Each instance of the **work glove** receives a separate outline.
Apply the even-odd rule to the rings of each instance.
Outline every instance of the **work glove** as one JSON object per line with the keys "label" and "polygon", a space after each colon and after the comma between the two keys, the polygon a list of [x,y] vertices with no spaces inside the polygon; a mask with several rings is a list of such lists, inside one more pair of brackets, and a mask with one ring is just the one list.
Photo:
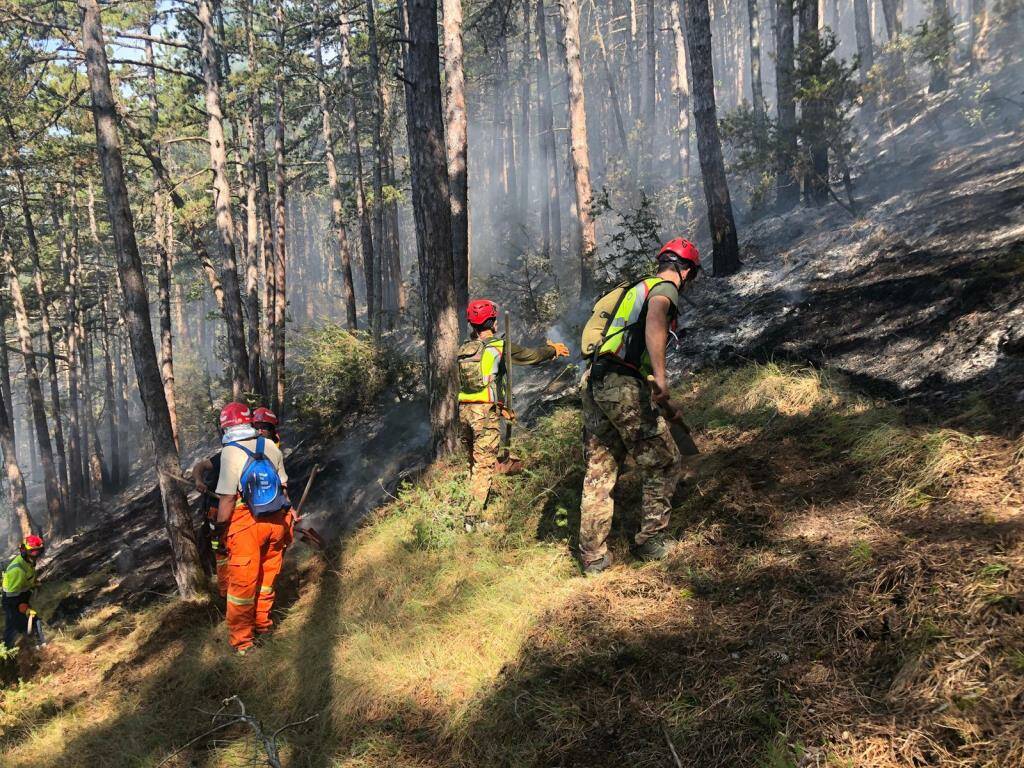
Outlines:
{"label": "work glove", "polygon": [[210,539],[211,549],[216,552],[226,549],[227,524],[219,524],[211,522],[211,530]]}
{"label": "work glove", "polygon": [[548,340],[547,345],[553,349],[556,357],[565,356],[569,356],[569,349],[565,344]]}

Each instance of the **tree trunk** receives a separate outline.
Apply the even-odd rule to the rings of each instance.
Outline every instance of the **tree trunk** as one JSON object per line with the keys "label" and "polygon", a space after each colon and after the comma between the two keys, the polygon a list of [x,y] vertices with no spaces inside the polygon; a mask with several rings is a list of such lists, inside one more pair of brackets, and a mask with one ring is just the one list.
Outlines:
{"label": "tree trunk", "polygon": [[711,58],[711,36],[708,0],[686,0],[686,29],[692,65],[694,110],[699,156],[708,211],[708,219],[713,245],[713,275],[724,276],[736,272],[740,267],[738,243],[718,132],[714,87],[714,76]]}
{"label": "tree trunk", "polygon": [[765,110],[761,70],[761,51],[760,24],[757,0],[747,0],[748,22],[750,53],[751,86],[754,114],[758,125],[763,127],[765,123]]}
{"label": "tree trunk", "polygon": [[6,473],[8,497],[12,513],[12,524],[18,527],[22,539],[30,535],[35,535],[39,533],[30,516],[27,504],[27,495],[23,476],[16,455],[13,423],[10,418],[9,400],[0,393],[0,451],[2,451]]}
{"label": "tree trunk", "polygon": [[544,164],[547,170],[547,203],[542,212],[544,224],[544,254],[555,263],[561,264],[562,249],[561,230],[561,215],[559,197],[559,186],[558,159],[553,122],[552,94],[550,76],[550,63],[547,44],[546,27],[546,17],[544,0],[537,0],[536,29],[538,40],[537,70],[541,147]]}
{"label": "tree trunk", "polygon": [[72,533],[75,522],[75,509],[84,496],[81,441],[79,363],[77,324],[78,308],[78,271],[74,267],[78,249],[77,214],[74,210],[74,197],[72,193],[72,208],[68,213],[66,230],[72,233],[70,251],[64,236],[65,228],[61,206],[61,201],[67,192],[58,184],[51,205],[53,227],[58,243],[59,262],[64,281],[64,331],[66,364],[66,379],[68,427],[67,437],[68,491],[69,504],[66,506],[62,534]]}
{"label": "tree trunk", "polygon": [[[171,320],[171,299],[170,295],[171,277],[170,256],[164,234],[174,225],[164,217],[173,220],[173,209],[169,206],[160,191],[158,182],[153,192],[154,224],[154,242],[158,263],[158,302],[160,333],[161,374],[176,445],[180,448],[178,434],[173,359],[173,334]],[[148,90],[147,96],[150,108],[150,126],[151,136],[156,139],[159,123],[158,95],[155,69],[151,65],[147,70]],[[145,45],[145,60],[150,65],[154,64],[154,51],[152,41],[146,40]],[[152,35],[153,19],[147,26],[147,34]]]}
{"label": "tree trunk", "polygon": [[[628,152],[629,147],[615,78],[612,71],[608,53],[602,29],[602,21],[599,14],[599,7],[595,4],[594,8],[595,34],[602,61],[602,67],[609,93],[616,132],[620,144],[621,156],[625,156]],[[676,5],[678,11],[678,4],[677,0]]]}
{"label": "tree trunk", "polygon": [[[810,157],[810,163],[804,178],[804,190],[805,200],[810,204],[818,206],[825,204],[829,198],[829,181],[828,148],[824,138],[822,129],[824,107],[820,99],[808,98],[801,103],[801,133]],[[815,78],[820,77],[822,56],[820,55],[821,43],[819,32],[819,13],[818,0],[801,0],[799,38],[801,47],[808,52],[806,61],[813,66],[813,71],[808,74]]]}
{"label": "tree trunk", "polygon": [[196,597],[202,589],[203,578],[187,500],[180,484],[180,465],[163,389],[150,320],[149,305],[124,174],[114,103],[103,39],[98,0],[82,0],[82,39],[90,88],[99,162],[102,172],[121,282],[124,312],[132,346],[132,352],[149,431],[153,441],[156,467],[163,503],[164,517],[172,552],[172,566],[179,592],[183,598]]}
{"label": "tree trunk", "polygon": [[[127,373],[127,367],[131,364],[130,355],[123,342],[121,331],[114,337],[115,347],[113,360],[114,364],[115,386],[115,400],[117,408],[117,422],[120,433],[119,447],[120,451],[118,459],[121,469],[122,484],[130,478],[132,464],[131,459],[131,437],[135,432],[130,421],[129,404],[130,391]],[[118,324],[119,329],[124,329],[123,317]]]}
{"label": "tree trunk", "polygon": [[456,304],[447,164],[441,97],[437,27],[437,0],[405,0],[403,19],[403,36],[410,41],[405,49],[406,111],[413,205],[421,288],[426,356],[427,387],[434,454],[442,455],[455,451],[458,442],[457,411],[458,378],[455,352],[459,342],[459,325]]}
{"label": "tree trunk", "polygon": [[855,29],[859,62],[859,77],[862,84],[866,83],[868,75],[874,64],[873,57],[873,41],[869,8],[869,0],[853,0],[854,6],[854,13]]}
{"label": "tree trunk", "polygon": [[[393,195],[387,206],[385,220],[385,251],[388,255],[391,278],[391,283],[394,289],[395,321],[405,311],[406,303],[405,291],[402,274],[398,205],[397,199]],[[397,187],[395,175],[394,146],[395,125],[398,119],[398,105],[394,98],[387,99],[388,111],[387,129],[385,135],[384,166],[383,165],[384,184],[393,188]],[[389,91],[385,91],[386,97]]]}
{"label": "tree trunk", "polygon": [[469,304],[468,283],[470,271],[468,199],[468,167],[467,120],[465,90],[465,80],[463,68],[462,0],[443,0],[443,25],[444,33],[447,160],[450,186],[451,213],[456,304],[460,311]]}
{"label": "tree trunk", "polygon": [[988,16],[986,6],[986,0],[970,0],[969,6],[970,10],[970,20],[968,36],[968,49],[970,60],[970,71],[973,73],[977,72],[979,64],[984,58],[985,37],[988,27]]}
{"label": "tree trunk", "polygon": [[794,0],[777,0],[776,41],[776,65],[777,103],[780,147],[778,151],[776,189],[777,207],[780,212],[790,211],[799,201],[800,190],[794,169],[797,154],[796,110],[795,99],[793,31]]}
{"label": "tree trunk", "polygon": [[3,398],[8,418],[11,425],[12,434],[15,434],[15,419],[11,387],[9,349],[6,323],[7,317],[6,306],[0,301],[0,394]]}
{"label": "tree trunk", "polygon": [[383,97],[377,36],[376,13],[373,0],[366,0],[369,70],[371,85],[371,112],[373,124],[371,139],[373,158],[372,180],[373,188],[373,239],[376,246],[374,253],[375,261],[373,268],[373,296],[376,314],[369,318],[373,334],[378,337],[381,332],[384,312],[383,289],[387,259],[383,246],[383,194],[381,140],[384,131],[383,124]]}
{"label": "tree trunk", "polygon": [[57,482],[60,495],[60,514],[54,525],[58,531],[63,527],[68,504],[68,470],[62,419],[63,411],[61,404],[55,346],[37,238],[22,167],[18,164],[15,168],[26,233],[33,270],[33,281],[39,307],[41,328],[46,344],[46,354],[53,425],[53,446],[56,452],[57,464]]}
{"label": "tree trunk", "polygon": [[219,42],[213,26],[213,0],[198,0],[198,19],[201,30],[200,45],[205,92],[205,105],[207,113],[210,161],[213,174],[215,219],[222,246],[222,259],[221,282],[224,294],[223,312],[225,317],[228,354],[231,362],[233,398],[239,399],[243,392],[250,391],[249,364],[238,278],[231,188],[227,170],[227,148],[224,134],[219,81]]}
{"label": "tree trunk", "polygon": [[521,139],[521,181],[519,207],[521,220],[528,228],[529,222],[532,142],[531,137],[530,102],[530,83],[529,64],[531,57],[530,19],[531,9],[531,0],[523,0],[523,18],[520,78],[520,95],[521,117],[520,131]]}
{"label": "tree trunk", "polygon": [[594,273],[593,256],[596,249],[596,233],[594,220],[590,209],[592,196],[583,76],[581,64],[579,32],[579,14],[577,0],[563,0],[561,8],[563,14],[567,70],[569,78],[569,118],[571,149],[574,170],[577,217],[579,232],[580,295],[584,299],[592,294]]}
{"label": "tree trunk", "polygon": [[657,52],[655,28],[656,18],[654,0],[647,0],[646,5],[645,34],[646,38],[645,53],[645,65],[643,95],[644,159],[642,167],[642,178],[647,177],[653,167],[656,138],[655,132],[656,106],[656,78]]}
{"label": "tree trunk", "polygon": [[362,157],[359,136],[358,101],[354,87],[349,46],[351,34],[351,24],[347,13],[343,9],[339,18],[339,56],[344,87],[348,104],[348,115],[347,130],[350,148],[354,163],[354,187],[356,199],[356,210],[360,228],[360,246],[366,290],[367,316],[368,322],[375,311],[372,292],[373,278],[374,246],[370,216],[365,196]]}
{"label": "tree trunk", "polygon": [[900,6],[900,0],[881,0],[888,39],[892,42],[896,40],[902,33],[902,16]]}
{"label": "tree trunk", "polygon": [[687,53],[685,39],[683,33],[680,0],[670,0],[669,9],[674,48],[674,80],[676,91],[678,128],[680,135],[680,158],[681,172],[684,183],[688,181],[690,176],[690,122],[689,118],[690,98],[690,86],[687,68]]}
{"label": "tree trunk", "polygon": [[[322,21],[319,0],[316,1],[315,11],[314,57],[317,70],[318,90],[318,97],[321,114],[322,134],[325,146],[325,160],[329,187],[331,194],[331,221],[337,241],[341,266],[343,299],[346,311],[346,326],[350,331],[357,328],[356,308],[351,263],[351,254],[345,227],[342,195],[335,161],[332,119],[329,107],[322,53],[321,30]],[[328,268],[333,270],[333,259],[328,263]]]}
{"label": "tree trunk", "polygon": [[274,260],[273,344],[274,380],[273,404],[275,411],[280,417],[284,412],[286,381],[286,318],[287,304],[286,283],[287,261],[286,239],[287,219],[286,203],[285,128],[284,79],[283,58],[285,54],[285,22],[283,4],[284,0],[274,0],[274,14],[277,42],[278,63],[274,81],[275,131],[274,147],[275,151],[275,218],[276,230]]}
{"label": "tree trunk", "polygon": [[119,409],[115,399],[114,373],[110,339],[111,332],[109,322],[106,292],[103,292],[100,303],[100,327],[103,356],[104,390],[104,409],[105,425],[108,433],[109,483],[112,489],[120,488],[123,481],[122,477],[120,437],[120,426],[118,422]]}
{"label": "tree trunk", "polygon": [[[24,359],[24,366],[35,434],[38,444],[47,504],[46,528],[49,533],[61,524],[63,508],[60,488],[47,421],[45,406],[35,353],[32,344],[31,331],[23,294],[11,250],[4,233],[2,248],[21,351]],[[0,213],[0,230],[7,229]]]}
{"label": "tree trunk", "polygon": [[[949,86],[950,56],[951,51],[947,50],[931,62],[931,74],[929,86],[929,93],[938,93],[946,90]],[[932,13],[928,23],[938,29],[945,28],[952,29],[952,21],[948,7],[947,0],[932,0]]]}

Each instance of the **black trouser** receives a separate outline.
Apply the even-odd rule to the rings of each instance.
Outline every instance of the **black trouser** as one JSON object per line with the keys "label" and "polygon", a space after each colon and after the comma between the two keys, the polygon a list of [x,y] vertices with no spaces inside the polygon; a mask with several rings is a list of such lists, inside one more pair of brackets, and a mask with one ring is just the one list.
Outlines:
{"label": "black trouser", "polygon": [[3,595],[2,602],[5,618],[5,625],[3,638],[4,644],[8,649],[14,649],[18,634],[28,634],[28,615],[19,611],[19,605],[29,604],[30,593],[23,593],[15,596]]}

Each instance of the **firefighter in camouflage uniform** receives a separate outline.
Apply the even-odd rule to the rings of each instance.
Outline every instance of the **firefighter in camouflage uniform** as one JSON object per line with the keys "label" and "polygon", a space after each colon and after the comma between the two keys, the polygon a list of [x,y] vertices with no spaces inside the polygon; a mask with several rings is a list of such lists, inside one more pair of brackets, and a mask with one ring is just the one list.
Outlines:
{"label": "firefighter in camouflage uniform", "polygon": [[[656,405],[668,402],[665,360],[668,337],[678,315],[679,292],[700,270],[699,253],[693,244],[679,237],[663,246],[657,257],[657,276],[620,286],[597,342],[590,344],[584,339],[584,354],[592,350],[590,366],[583,378],[582,395],[586,468],[581,505],[579,545],[584,574],[597,574],[613,562],[606,543],[611,529],[614,503],[612,495],[621,466],[628,455],[634,459],[643,478],[643,505],[641,526],[634,539],[636,555],[644,559],[663,559],[668,547],[665,531],[669,523],[671,500],[681,469],[682,458],[668,424]],[[653,386],[648,386],[647,377],[653,375]]]}
{"label": "firefighter in camouflage uniform", "polygon": [[459,410],[460,429],[470,457],[469,503],[465,513],[464,524],[468,533],[480,523],[496,468],[501,440],[501,422],[512,415],[504,409],[504,373],[509,362],[516,365],[537,365],[551,360],[558,356],[569,356],[566,345],[549,341],[545,346],[533,348],[510,343],[506,349],[505,340],[495,334],[497,307],[494,302],[484,299],[470,301],[467,310],[467,318],[472,330],[470,338],[460,346],[458,357],[460,377]]}

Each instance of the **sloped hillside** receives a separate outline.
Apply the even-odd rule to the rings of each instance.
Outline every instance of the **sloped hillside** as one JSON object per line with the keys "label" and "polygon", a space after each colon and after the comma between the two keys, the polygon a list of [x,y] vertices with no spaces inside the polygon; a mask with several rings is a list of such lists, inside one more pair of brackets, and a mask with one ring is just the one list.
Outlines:
{"label": "sloped hillside", "polygon": [[[636,564],[627,551],[640,497],[635,476],[627,472],[616,494],[620,511],[611,542],[618,565],[596,579],[580,579],[571,551],[582,477],[579,416],[566,381],[545,393],[518,445],[526,473],[499,481],[493,528],[469,536],[460,531],[466,472],[458,461],[443,462],[379,495],[388,501],[323,556],[297,546],[281,581],[278,630],[261,649],[241,659],[228,655],[219,608],[207,603],[97,601],[54,625],[54,641],[39,653],[24,653],[0,698],[0,764],[13,768],[259,765],[270,751],[295,768],[471,766],[754,766],[766,768],[809,766],[1015,766],[1024,763],[1024,446],[1020,426],[1024,178],[1021,129],[992,116],[986,134],[948,128],[965,104],[937,99],[922,119],[881,136],[882,158],[859,169],[857,218],[835,205],[763,220],[747,230],[745,271],[725,281],[703,280],[692,295],[691,333],[670,363],[702,454],[677,498],[671,531],[679,540],[665,563]],[[45,617],[64,597],[103,591],[106,569],[88,573],[55,571],[40,600]],[[400,474],[417,462],[337,445],[304,462],[332,458],[376,481],[362,457]],[[328,493],[320,501],[322,518],[351,522],[351,511]],[[356,491],[339,470],[326,487],[347,499]],[[393,432],[406,450],[419,432]]]}

